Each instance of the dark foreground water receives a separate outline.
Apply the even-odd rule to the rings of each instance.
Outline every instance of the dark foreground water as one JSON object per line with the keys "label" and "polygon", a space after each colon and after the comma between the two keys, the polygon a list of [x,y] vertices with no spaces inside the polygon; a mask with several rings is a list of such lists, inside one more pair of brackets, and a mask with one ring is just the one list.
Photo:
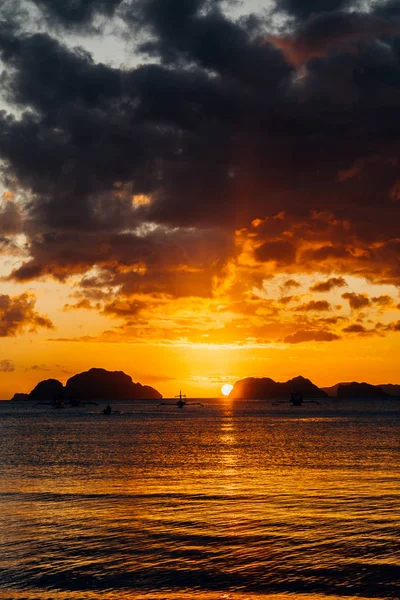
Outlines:
{"label": "dark foreground water", "polygon": [[19,403],[0,403],[0,598],[38,600],[58,599],[217,600],[338,600],[354,598],[400,599],[400,401],[338,403],[330,399],[319,406],[275,406],[263,401],[206,400],[205,407],[158,407],[156,402],[115,404],[124,414],[103,416],[97,407],[54,409]]}

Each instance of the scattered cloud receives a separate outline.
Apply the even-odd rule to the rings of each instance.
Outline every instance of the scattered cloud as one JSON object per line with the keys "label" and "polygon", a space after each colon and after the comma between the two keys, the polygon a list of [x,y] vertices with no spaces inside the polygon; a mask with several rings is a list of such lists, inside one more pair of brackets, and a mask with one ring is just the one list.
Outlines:
{"label": "scattered cloud", "polygon": [[351,292],[346,293],[342,294],[342,298],[348,300],[350,307],[355,310],[359,310],[369,306],[371,304],[370,300],[366,294],[359,294]]}
{"label": "scattered cloud", "polygon": [[287,336],[282,340],[286,343],[291,344],[296,344],[306,342],[329,342],[334,341],[340,339],[338,335],[328,331],[318,330],[312,330],[300,329],[294,333]]}
{"label": "scattered cloud", "polygon": [[388,295],[383,295],[376,297],[372,297],[371,300],[374,304],[378,305],[381,308],[388,308],[392,307],[394,303],[392,297]]}
{"label": "scattered cloud", "polygon": [[50,329],[54,329],[53,323],[47,316],[41,315],[35,311],[35,296],[26,293],[18,296],[0,295],[0,337],[5,337],[14,336],[27,329],[28,331],[35,332],[40,328]]}
{"label": "scattered cloud", "polygon": [[317,292],[328,292],[335,288],[344,287],[348,285],[343,277],[333,277],[325,281],[319,282],[310,287],[310,291]]}
{"label": "scattered cloud", "polygon": [[[360,294],[353,278],[377,284],[400,286],[398,221],[400,217],[397,120],[400,106],[400,64],[398,60],[400,3],[372,3],[366,8],[354,0],[277,0],[270,11],[235,20],[225,2],[201,0],[25,0],[26,13],[13,2],[0,7],[0,52],[4,108],[0,113],[0,151],[3,190],[0,199],[0,253],[7,257],[2,274],[8,285],[25,286],[49,279],[74,286],[64,310],[91,310],[122,323],[123,330],[110,328],[102,338],[198,340],[206,335],[214,342],[239,343],[247,338],[262,343],[284,339],[287,343],[334,341],[346,333],[364,333],[363,325],[341,322],[334,314],[323,321],[318,313],[342,309],[335,301],[304,298],[299,291],[307,286],[311,294],[329,293],[348,286],[342,297],[354,311],[364,311],[372,326],[378,312],[384,322],[380,332],[397,331],[387,320],[396,303],[386,291]],[[4,337],[54,327],[49,317],[36,312],[34,295],[0,296],[0,335]],[[136,67],[100,62],[88,49],[91,36],[98,38],[115,26],[140,63]],[[71,38],[79,34],[82,47],[72,47]]]}
{"label": "scattered cloud", "polygon": [[300,311],[327,311],[331,309],[331,306],[329,302],[325,300],[312,300],[307,303],[300,305],[298,305],[295,309],[295,310]]}
{"label": "scattered cloud", "polygon": [[4,359],[0,360],[0,372],[5,373],[10,373],[15,371],[16,369],[15,365],[13,361],[8,359]]}
{"label": "scattered cloud", "polygon": [[286,290],[291,290],[289,289],[301,287],[301,284],[297,281],[293,279],[288,279],[283,283],[282,288]]}

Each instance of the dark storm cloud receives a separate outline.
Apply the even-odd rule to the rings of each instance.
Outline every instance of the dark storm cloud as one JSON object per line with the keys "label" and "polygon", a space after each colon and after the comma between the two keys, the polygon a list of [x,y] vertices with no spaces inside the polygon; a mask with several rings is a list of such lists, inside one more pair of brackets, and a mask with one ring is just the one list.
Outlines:
{"label": "dark storm cloud", "polygon": [[[252,39],[251,33],[242,25],[236,23],[225,17],[218,9],[218,2],[207,2],[195,0],[150,0],[134,4],[135,9],[133,21],[137,20],[140,24],[148,27],[157,39],[144,43],[141,47],[142,51],[158,56],[166,62],[180,58],[195,62],[206,69],[211,69],[224,76],[238,79],[245,84],[260,88],[268,86],[270,96],[275,95],[275,89],[292,70],[286,63],[280,53],[271,45],[263,45]],[[210,11],[205,13],[199,8],[212,7]]]}
{"label": "dark storm cloud", "polygon": [[287,13],[299,19],[306,19],[312,15],[317,13],[334,11],[346,8],[353,3],[352,0],[276,0],[276,9]]}
{"label": "dark storm cloud", "polygon": [[348,51],[357,51],[357,44],[362,41],[374,40],[387,36],[398,35],[400,25],[397,19],[385,19],[374,13],[333,11],[327,12],[313,13],[292,32],[277,38],[272,38],[277,46],[281,47],[292,61],[302,63],[313,57],[325,56],[332,52],[336,53],[341,50]]}
{"label": "dark storm cloud", "polygon": [[13,234],[21,232],[22,228],[22,221],[20,211],[18,207],[13,201],[8,201],[0,206],[0,240],[2,235]]}
{"label": "dark storm cloud", "polygon": [[80,26],[88,26],[97,15],[111,17],[123,0],[32,0],[35,5],[42,10],[50,22],[54,20],[68,28]]}
{"label": "dark storm cloud", "polygon": [[296,254],[295,247],[292,242],[284,240],[278,240],[276,241],[272,241],[264,242],[260,247],[256,248],[254,253],[256,260],[265,262],[270,261],[274,261],[278,263],[290,264],[294,262]]}
{"label": "dark storm cloud", "polygon": [[400,4],[399,0],[389,0],[387,1],[382,1],[376,4],[373,8],[375,13],[378,15],[386,17],[394,17],[400,15]]}
{"label": "dark storm cloud", "polygon": [[[255,257],[259,263],[273,261],[283,268],[295,264],[306,270],[323,264],[325,273],[352,272],[390,282],[400,282],[397,223],[399,212],[400,60],[397,18],[390,18],[396,3],[385,3],[386,11],[344,12],[351,4],[332,0],[327,3],[280,1],[277,8],[291,15],[290,28],[280,38],[268,36],[269,22],[233,21],[222,12],[222,3],[202,0],[143,0],[135,2],[69,2],[36,0],[35,5],[49,18],[68,27],[94,23],[97,16],[117,13],[124,18],[131,38],[145,56],[155,61],[136,69],[119,69],[96,63],[85,50],[67,48],[51,33],[29,34],[4,21],[0,27],[0,56],[5,68],[1,76],[2,92],[19,109],[18,117],[4,110],[0,116],[0,154],[3,162],[4,180],[10,189],[25,192],[24,216],[31,258],[12,274],[19,282],[48,275],[62,280],[75,273],[83,274],[97,264],[125,289],[152,289],[158,277],[163,293],[170,287],[174,293],[210,289],[210,281],[229,256],[226,241],[235,228],[248,227],[253,219],[265,219],[256,230]],[[197,263],[190,250],[219,227],[222,244]],[[159,235],[137,230],[147,221],[169,228],[176,244],[164,244],[164,261],[151,259],[161,254]],[[134,271],[130,281],[123,268],[136,269],[141,260],[147,269],[144,276]],[[290,51],[307,63],[301,70],[290,62]],[[169,269],[182,268],[183,290],[179,291],[179,280]],[[132,198],[145,194],[150,201],[136,206]],[[184,257],[177,259],[176,246],[183,248]],[[17,229],[9,219],[4,227]]]}
{"label": "dark storm cloud", "polygon": [[[138,233],[125,233],[103,234],[99,232],[85,234],[78,242],[74,233],[49,233],[36,237],[32,242],[31,250],[32,258],[11,273],[11,278],[18,282],[24,282],[48,275],[63,282],[73,274],[82,276],[96,264],[100,272],[95,276],[83,278],[81,285],[86,297],[92,300],[102,300],[103,296],[98,294],[99,290],[109,290],[109,295],[113,294],[112,289],[117,287],[120,293],[128,296],[139,293],[165,293],[174,296],[210,296],[212,288],[212,281],[227,259],[233,255],[235,250],[229,236],[216,229],[203,232],[180,231],[171,234],[160,228],[146,235]],[[78,308],[85,308],[81,303]],[[91,294],[95,290],[97,294]]]}

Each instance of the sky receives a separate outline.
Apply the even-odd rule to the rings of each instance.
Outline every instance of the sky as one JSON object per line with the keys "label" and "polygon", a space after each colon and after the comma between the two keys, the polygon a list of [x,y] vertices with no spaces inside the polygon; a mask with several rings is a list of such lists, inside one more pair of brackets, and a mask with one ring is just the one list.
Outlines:
{"label": "sky", "polygon": [[352,380],[374,383],[399,383],[398,360],[400,349],[400,1],[304,0],[238,1],[202,0],[4,0],[0,10],[0,398],[8,399],[16,392],[29,392],[39,381],[53,377],[65,382],[73,374],[95,367],[124,371],[141,384],[152,385],[167,397],[179,392],[198,397],[219,396],[222,385],[250,375],[283,381],[302,374],[321,387]]}

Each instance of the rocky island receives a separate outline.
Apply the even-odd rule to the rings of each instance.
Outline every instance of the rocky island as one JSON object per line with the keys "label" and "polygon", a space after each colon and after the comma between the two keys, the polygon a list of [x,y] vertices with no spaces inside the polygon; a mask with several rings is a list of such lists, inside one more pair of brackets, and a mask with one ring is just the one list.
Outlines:
{"label": "rocky island", "polygon": [[344,382],[338,383],[333,386],[321,388],[330,396],[338,399],[371,398],[383,399],[387,398],[400,397],[400,385],[394,384],[373,385],[365,382],[354,382]]}
{"label": "rocky island", "polygon": [[372,385],[364,382],[350,382],[352,383],[343,384],[339,385],[337,391],[337,398],[356,398],[360,397],[365,398],[389,398],[391,395],[386,392],[379,386]]}
{"label": "rocky island", "polygon": [[363,382],[342,382],[329,387],[319,388],[308,379],[299,376],[284,382],[277,382],[270,378],[266,377],[257,378],[249,377],[237,381],[234,386],[228,397],[235,399],[289,399],[293,392],[300,392],[304,398],[315,399],[331,398],[344,399],[366,399],[370,398],[383,399],[392,398],[400,396],[400,386],[394,384],[374,385]]}
{"label": "rocky island", "polygon": [[134,382],[130,376],[121,371],[110,371],[100,368],[91,368],[90,370],[74,375],[66,382],[65,387],[58,379],[49,379],[39,382],[29,394],[16,393],[11,400],[25,400],[35,402],[52,402],[56,396],[69,398],[76,397],[87,401],[110,400],[151,399],[161,399],[162,395],[153,387]]}
{"label": "rocky island", "polygon": [[299,376],[285,382],[277,382],[270,378],[256,378],[250,377],[237,381],[230,393],[229,397],[235,399],[280,399],[282,398],[289,399],[292,392],[299,392],[306,398],[324,398],[328,397],[328,393],[314,385],[309,379]]}
{"label": "rocky island", "polygon": [[163,396],[153,387],[133,382],[130,376],[121,371],[108,371],[104,369],[93,368],[88,371],[72,376],[66,383],[65,389],[67,396],[78,396],[87,400],[97,400],[114,399],[118,400],[139,399],[159,399]]}

